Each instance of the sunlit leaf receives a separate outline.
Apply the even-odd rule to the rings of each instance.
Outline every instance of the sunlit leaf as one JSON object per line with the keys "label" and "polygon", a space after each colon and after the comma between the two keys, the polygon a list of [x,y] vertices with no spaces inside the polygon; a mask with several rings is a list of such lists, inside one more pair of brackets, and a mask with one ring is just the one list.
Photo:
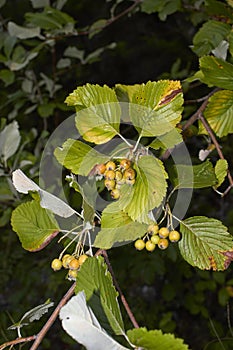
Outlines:
{"label": "sunlit leaf", "polygon": [[160,136],[172,130],[181,119],[183,99],[180,82],[178,81],[161,80],[157,82],[152,82],[150,81],[145,84],[141,84],[135,93],[132,98],[132,102],[130,105],[130,114],[131,120],[141,136]]}
{"label": "sunlit leaf", "polygon": [[53,238],[59,233],[59,228],[58,224],[53,215],[49,210],[45,209],[40,206],[39,202],[35,201],[32,201],[21,204],[13,211],[11,219],[11,224],[13,229],[18,235],[24,249],[31,251],[37,251],[43,249],[46,245],[50,243]]}
{"label": "sunlit leaf", "polygon": [[179,248],[183,257],[188,263],[201,269],[205,269],[209,270],[212,269],[215,271],[225,270],[233,259],[233,237],[227,232],[227,228],[221,223],[221,221],[203,216],[194,216],[183,221],[180,225],[180,230],[182,234],[182,238],[179,243]]}
{"label": "sunlit leaf", "polygon": [[93,148],[88,145],[83,143],[83,142],[71,139],[68,139],[62,146],[62,148],[59,147],[55,149],[55,156],[59,162],[61,164],[68,169],[72,171],[72,173],[87,176],[94,167],[96,165],[100,163],[105,163],[109,158],[109,156],[104,155],[100,153]]}
{"label": "sunlit leaf", "polygon": [[135,329],[129,330],[127,331],[127,335],[129,338],[130,342],[136,346],[137,348],[139,347],[145,350],[188,350],[188,346],[184,344],[184,343],[183,339],[177,338],[172,334],[163,334],[161,330],[151,330],[149,331],[145,328],[137,328],[139,329]]}
{"label": "sunlit leaf", "polygon": [[94,312],[100,309],[100,303],[109,323],[111,327],[115,334],[120,335],[124,335],[124,326],[119,306],[117,299],[118,293],[117,293],[113,284],[112,278],[102,257],[98,256],[99,257],[89,258],[87,259],[81,268],[77,277],[77,282],[76,286],[75,293],[77,293],[83,290],[85,291],[87,301],[91,303],[91,306]]}
{"label": "sunlit leaf", "polygon": [[183,142],[183,139],[181,134],[182,130],[177,128],[174,128],[169,132],[165,134],[158,137],[152,141],[149,145],[149,147],[150,147],[157,150],[158,149],[167,149],[172,148],[177,145]]}
{"label": "sunlit leaf", "polygon": [[99,144],[104,143],[110,140],[119,133],[119,126],[121,114],[121,109],[114,90],[105,85],[103,86],[87,84],[85,86],[79,87],[68,96],[65,101],[70,106],[75,106],[77,111],[76,118],[76,126],[81,135],[85,140]]}
{"label": "sunlit leaf", "polygon": [[84,291],[80,291],[77,295],[71,298],[66,305],[61,308],[59,315],[62,322],[62,326],[67,333],[80,344],[84,345],[87,350],[101,350],[105,349],[112,350],[128,350],[118,343],[106,333],[106,332],[101,326],[95,315],[90,307],[86,303]]}
{"label": "sunlit leaf", "polygon": [[167,183],[166,181],[167,175],[162,162],[158,159],[149,155],[140,157],[137,163],[135,163],[134,167],[137,174],[135,183],[133,186],[129,185],[123,185],[122,187],[120,199],[118,201],[120,208],[131,217],[134,221],[145,222],[145,217],[148,213],[152,209],[159,206],[166,195]]}
{"label": "sunlit leaf", "polygon": [[219,159],[216,164],[215,167],[215,172],[218,182],[214,187],[217,188],[223,183],[227,175],[228,165],[227,161],[224,159]]}
{"label": "sunlit leaf", "polygon": [[[204,115],[208,122],[211,128],[216,134],[217,136],[222,137],[228,135],[229,133],[233,133],[233,120],[232,116],[233,110],[233,91],[225,90],[221,90],[212,95],[209,100],[207,107],[204,112]],[[199,134],[207,134],[206,130],[199,120]]]}
{"label": "sunlit leaf", "polygon": [[133,95],[134,95],[136,91],[140,88],[140,84],[128,85],[120,84],[116,84],[115,86],[116,92],[118,96],[121,96],[120,100],[126,102],[132,102]]}
{"label": "sunlit leaf", "polygon": [[148,225],[134,221],[124,212],[119,208],[119,202],[113,202],[104,209],[102,213],[101,225],[101,229],[96,238],[94,242],[94,246],[104,249],[109,249],[114,246],[123,242],[129,243],[127,242],[133,241],[137,238],[143,236],[146,232]]}

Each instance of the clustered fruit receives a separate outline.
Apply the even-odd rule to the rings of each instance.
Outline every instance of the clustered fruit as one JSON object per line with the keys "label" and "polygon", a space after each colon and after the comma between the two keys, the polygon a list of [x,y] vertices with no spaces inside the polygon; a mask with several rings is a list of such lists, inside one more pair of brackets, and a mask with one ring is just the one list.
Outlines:
{"label": "clustered fruit", "polygon": [[54,271],[58,271],[62,269],[63,268],[68,269],[67,279],[71,280],[75,280],[77,276],[79,270],[81,266],[85,261],[88,257],[86,254],[83,254],[78,257],[69,254],[65,254],[62,258],[62,259],[57,258],[53,259],[52,264],[51,262],[51,267]]}
{"label": "clustered fruit", "polygon": [[142,238],[135,241],[134,245],[137,250],[143,250],[144,248],[148,251],[151,252],[155,250],[156,246],[158,246],[158,248],[162,250],[166,249],[169,245],[170,242],[174,243],[179,241],[181,237],[181,235],[178,231],[174,230],[170,230],[166,227],[161,227],[161,228],[156,224],[152,224],[148,226],[148,227],[146,235]]}
{"label": "clustered fruit", "polygon": [[108,191],[110,191],[111,197],[114,199],[119,199],[120,195],[120,188],[123,184],[134,185],[136,178],[136,171],[132,168],[132,164],[131,160],[127,159],[123,159],[118,162],[111,160],[104,164],[98,164],[96,168],[96,174],[104,176],[104,184]]}

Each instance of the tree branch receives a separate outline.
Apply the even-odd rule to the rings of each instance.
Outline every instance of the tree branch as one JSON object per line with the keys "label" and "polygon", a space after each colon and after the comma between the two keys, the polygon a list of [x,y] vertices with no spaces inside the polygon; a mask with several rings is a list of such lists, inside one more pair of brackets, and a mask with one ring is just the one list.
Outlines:
{"label": "tree branch", "polygon": [[24,343],[32,341],[36,339],[36,335],[31,335],[33,336],[25,337],[21,337],[5,343],[0,346],[0,350],[2,350],[9,346],[13,346],[21,343]]}

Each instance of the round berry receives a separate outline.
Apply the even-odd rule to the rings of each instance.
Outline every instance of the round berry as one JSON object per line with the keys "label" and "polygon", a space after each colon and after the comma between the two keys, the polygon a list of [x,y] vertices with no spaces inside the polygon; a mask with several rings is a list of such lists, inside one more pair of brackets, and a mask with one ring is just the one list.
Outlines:
{"label": "round berry", "polygon": [[167,248],[169,244],[168,240],[165,238],[161,238],[158,243],[158,247],[163,250]]}
{"label": "round berry", "polygon": [[135,241],[134,245],[137,250],[139,250],[139,251],[144,249],[145,245],[145,244],[144,240],[140,239],[139,239]]}
{"label": "round berry", "polygon": [[70,261],[74,258],[72,255],[66,254],[62,259],[62,263],[63,267],[67,269],[68,267],[69,269],[69,265]]}
{"label": "round berry", "polygon": [[111,180],[105,179],[104,183],[106,187],[109,191],[113,189],[114,187],[115,189],[115,184],[116,184],[114,180]]}
{"label": "round berry", "polygon": [[146,250],[151,252],[154,251],[154,250],[156,246],[151,240],[148,240],[145,245],[146,249]]}
{"label": "round berry", "polygon": [[82,254],[83,255],[80,255],[78,260],[79,260],[80,267],[88,258],[89,257],[85,254]]}
{"label": "round berry", "polygon": [[79,268],[80,264],[78,259],[74,258],[69,262],[68,266],[70,270],[77,270]]}
{"label": "round berry", "polygon": [[157,234],[159,231],[159,226],[156,224],[150,224],[148,227],[147,231],[148,233],[154,235],[152,234]]}
{"label": "round berry", "polygon": [[104,174],[105,178],[109,180],[114,180],[115,178],[115,172],[112,170],[107,170]]}
{"label": "round berry", "polygon": [[115,162],[111,161],[108,161],[106,164],[106,170],[115,170],[116,166]]}
{"label": "round berry", "polygon": [[135,177],[134,179],[127,179],[126,178],[125,183],[132,186],[133,184],[134,186],[136,179],[135,181]]}
{"label": "round berry", "polygon": [[125,170],[129,168],[131,164],[131,161],[128,159],[122,159],[120,162],[120,168]]}
{"label": "round berry", "polygon": [[111,192],[111,197],[114,199],[119,199],[120,195],[120,192],[118,188],[114,188]]}
{"label": "round berry", "polygon": [[70,280],[75,280],[77,278],[78,270],[70,270],[69,269],[67,278]]}
{"label": "round berry", "polygon": [[169,231],[167,227],[161,227],[158,232],[160,237],[163,238],[167,238],[169,235]]}
{"label": "round berry", "polygon": [[122,178],[123,176],[121,172],[122,171],[117,170],[115,172],[115,179],[118,183]]}
{"label": "round berry", "polygon": [[160,238],[157,234],[153,234],[155,235],[152,235],[150,239],[152,243],[156,244],[154,245],[158,244],[158,243],[160,239]]}
{"label": "round berry", "polygon": [[173,231],[170,231],[169,236],[169,240],[172,242],[177,242],[179,241],[181,236],[179,232],[175,230],[171,230]]}
{"label": "round berry", "polygon": [[134,169],[130,168],[129,168],[125,170],[123,174],[124,179],[128,180],[132,180],[135,179],[136,175],[136,173]]}
{"label": "round berry", "polygon": [[56,258],[56,259],[53,260],[51,264],[51,268],[55,271],[59,271],[62,267],[62,261]]}
{"label": "round berry", "polygon": [[101,175],[105,173],[106,169],[106,165],[104,164],[98,164],[96,167],[96,174]]}

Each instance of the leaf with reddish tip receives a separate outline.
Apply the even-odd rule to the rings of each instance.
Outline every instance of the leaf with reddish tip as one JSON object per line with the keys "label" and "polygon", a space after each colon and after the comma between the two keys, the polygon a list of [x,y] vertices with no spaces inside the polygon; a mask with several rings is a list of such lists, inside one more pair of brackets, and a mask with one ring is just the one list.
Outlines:
{"label": "leaf with reddish tip", "polygon": [[30,201],[20,205],[13,211],[11,221],[12,226],[13,230],[17,233],[24,249],[33,252],[38,251],[42,249],[49,244],[54,237],[56,237],[60,230],[57,222],[54,217],[53,213],[49,210],[45,209],[40,206],[39,202],[35,201]]}

